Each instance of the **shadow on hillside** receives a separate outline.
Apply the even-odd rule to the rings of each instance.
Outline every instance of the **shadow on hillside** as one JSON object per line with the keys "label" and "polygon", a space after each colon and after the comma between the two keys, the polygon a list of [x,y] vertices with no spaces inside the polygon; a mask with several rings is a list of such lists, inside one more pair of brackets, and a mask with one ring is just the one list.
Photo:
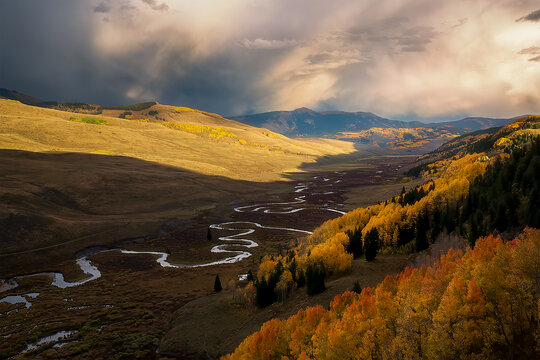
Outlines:
{"label": "shadow on hillside", "polygon": [[177,226],[185,226],[204,210],[213,209],[213,216],[221,220],[230,210],[230,204],[261,200],[268,191],[274,190],[279,184],[242,181],[219,176],[204,175],[183,169],[129,157],[79,153],[43,153],[1,149],[0,154],[0,243],[0,277],[18,272],[27,260],[25,270],[31,271],[38,270],[42,264],[55,263],[72,258],[76,252],[89,246],[113,244],[121,239],[139,237],[155,232],[167,223],[174,229],[171,220],[178,221]]}
{"label": "shadow on hillside", "polygon": [[[100,245],[109,246],[127,238],[145,237],[149,234],[161,234],[191,225],[201,213],[205,212],[205,222],[226,220],[232,215],[232,204],[246,204],[265,201],[269,196],[288,189],[284,182],[252,182],[202,174],[184,169],[129,157],[81,153],[44,153],[2,149],[0,153],[0,196],[2,205],[0,209],[0,255],[2,262],[0,277],[22,272],[43,270],[44,264],[53,264],[72,259],[75,253],[87,247]],[[351,168],[357,166],[364,159],[384,155],[382,150],[364,147],[351,154],[320,157],[315,163],[304,163],[298,168],[302,171],[329,171],[343,166]],[[286,177],[292,179],[298,175],[290,172]]]}

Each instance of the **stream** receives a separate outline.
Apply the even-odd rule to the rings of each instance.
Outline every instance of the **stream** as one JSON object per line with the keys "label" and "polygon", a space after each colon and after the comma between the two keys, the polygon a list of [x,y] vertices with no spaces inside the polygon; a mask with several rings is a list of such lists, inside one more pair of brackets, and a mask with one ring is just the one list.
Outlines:
{"label": "stream", "polygon": [[[218,230],[225,230],[238,232],[235,234],[218,237],[220,241],[225,243],[219,244],[211,248],[210,252],[231,255],[221,259],[205,263],[193,264],[178,264],[168,261],[169,254],[165,252],[153,251],[139,251],[116,248],[117,249],[94,248],[75,260],[81,271],[88,276],[81,280],[72,282],[66,281],[63,274],[59,272],[42,272],[33,274],[16,276],[9,279],[0,281],[0,293],[15,288],[19,286],[17,280],[29,277],[40,276],[50,276],[52,280],[51,285],[62,289],[82,285],[101,277],[101,273],[97,266],[91,263],[88,257],[103,252],[118,251],[124,254],[146,254],[155,256],[158,264],[165,268],[193,268],[235,263],[243,260],[253,255],[247,250],[231,250],[230,247],[244,247],[248,249],[258,246],[258,243],[250,239],[242,238],[255,232],[257,228],[295,232],[311,234],[310,231],[292,228],[278,227],[262,225],[256,222],[244,221],[233,221],[216,224],[211,224],[210,228]],[[258,212],[266,214],[291,214],[306,210],[308,207],[297,206],[306,203],[306,195],[301,195],[288,202],[274,202],[234,207],[234,211],[239,213],[248,212]],[[26,308],[31,308],[31,302],[27,299],[37,297],[40,293],[30,293],[22,295],[13,295],[2,298],[0,302],[17,303],[23,303]],[[298,183],[295,187],[294,193],[302,193],[310,189],[310,183]],[[342,181],[339,179],[330,183],[330,178],[321,178],[325,185],[318,185],[329,187]],[[346,214],[346,212],[327,207],[325,203],[324,210],[341,214]],[[325,195],[334,194],[333,190],[320,193],[312,193],[312,195]],[[338,175],[343,175],[346,173],[334,172]],[[317,181],[318,176],[312,178]]]}

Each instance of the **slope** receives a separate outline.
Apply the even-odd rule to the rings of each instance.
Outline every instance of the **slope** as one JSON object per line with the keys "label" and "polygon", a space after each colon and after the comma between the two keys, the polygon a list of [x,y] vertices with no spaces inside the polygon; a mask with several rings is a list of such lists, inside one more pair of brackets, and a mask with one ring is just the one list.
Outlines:
{"label": "slope", "polygon": [[[121,239],[162,233],[163,227],[171,229],[188,226],[201,211],[226,208],[229,204],[267,196],[283,189],[283,184],[273,182],[285,179],[287,172],[297,171],[302,164],[316,161],[321,156],[350,153],[354,151],[352,144],[326,139],[296,140],[199,111],[188,111],[158,104],[140,111],[157,111],[160,119],[123,119],[102,115],[87,115],[29,106],[10,100],[0,100],[0,216],[2,256],[1,274],[24,272],[72,257],[74,253],[89,246],[110,244]],[[102,110],[112,112],[125,110]]]}
{"label": "slope", "polygon": [[[287,255],[264,259],[254,280],[255,298],[261,307],[279,299],[276,295],[284,285],[291,292],[305,284],[308,294],[325,291],[324,277],[348,274],[353,259],[364,254],[367,261],[373,261],[378,252],[410,254],[432,248],[434,267],[406,271],[396,278],[389,278],[375,289],[364,289],[360,295],[345,293],[346,303],[341,303],[341,296],[336,297],[337,308],[333,305],[327,314],[320,306],[303,311],[283,322],[275,319],[267,323],[256,333],[244,341],[230,358],[268,358],[281,357],[349,358],[354,354],[362,354],[360,358],[400,358],[404,354],[409,354],[408,358],[440,358],[441,348],[447,359],[473,353],[483,358],[535,358],[534,346],[538,312],[534,309],[539,301],[535,282],[539,272],[524,270],[529,267],[538,269],[539,230],[529,230],[526,226],[538,226],[540,219],[540,194],[536,181],[540,166],[539,116],[526,116],[479,140],[486,152],[476,153],[464,148],[431,164],[422,172],[428,182],[383,203],[354,210],[339,218],[327,221]],[[439,261],[437,251],[445,250],[444,246],[464,246],[467,241],[476,248],[461,258],[461,252],[451,252]],[[473,296],[476,311],[486,306],[480,317],[487,323],[473,325],[477,320],[475,312],[465,313],[461,310]],[[503,245],[503,239],[510,240],[525,228],[524,234],[508,245]],[[470,325],[463,333],[457,322]],[[513,274],[508,278],[494,274],[499,272]],[[495,331],[488,323],[498,323],[500,329]],[[489,332],[475,333],[474,325]],[[478,240],[478,236],[485,236],[491,234],[500,235]],[[350,305],[347,316],[341,312]],[[531,261],[524,268],[520,261]],[[526,285],[512,280],[520,278]],[[405,287],[399,291],[400,280]],[[455,269],[465,272],[456,275]],[[270,299],[261,304],[260,299]],[[467,344],[458,339],[468,339]]]}
{"label": "slope", "polygon": [[[139,159],[178,167],[208,175],[216,175],[245,180],[265,181],[280,180],[284,172],[295,170],[301,163],[314,161],[319,156],[350,153],[354,150],[352,144],[328,139],[296,140],[229,120],[213,114],[162,105],[155,105],[147,109],[148,112],[157,111],[160,119],[152,120],[132,118],[132,120],[116,118],[123,110],[104,110],[104,114],[93,118],[71,113],[28,106],[12,101],[0,100],[0,148],[42,152],[53,151],[93,153],[127,156]],[[106,121],[105,125],[97,126],[92,119]]]}

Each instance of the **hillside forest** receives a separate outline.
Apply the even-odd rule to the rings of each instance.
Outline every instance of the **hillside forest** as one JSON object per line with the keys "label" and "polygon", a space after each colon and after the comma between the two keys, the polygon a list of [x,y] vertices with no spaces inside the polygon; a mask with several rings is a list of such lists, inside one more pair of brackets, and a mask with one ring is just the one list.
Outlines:
{"label": "hillside forest", "polygon": [[[413,254],[427,249],[442,237],[455,236],[467,244],[466,250],[451,250],[431,265],[407,269],[397,276],[389,276],[375,288],[356,289],[336,297],[328,310],[321,307],[309,308],[284,321],[275,319],[263,325],[260,331],[247,338],[228,359],[277,359],[296,358],[339,359],[343,358],[374,359],[424,359],[485,358],[508,359],[534,358],[537,354],[539,290],[540,266],[540,224],[540,195],[536,178],[540,171],[540,139],[537,135],[540,117],[528,117],[519,119],[486,138],[481,136],[459,152],[421,164],[420,176],[425,178],[425,183],[379,204],[354,210],[338,218],[327,221],[285,255],[268,256],[263,259],[256,274],[250,274],[251,283],[245,288],[245,296],[251,296],[260,308],[277,301],[283,301],[293,292],[304,287],[309,295],[325,291],[325,279],[345,274],[350,270],[353,259],[362,257],[367,261],[373,261],[379,252]],[[485,147],[483,152],[472,152],[471,148]]]}

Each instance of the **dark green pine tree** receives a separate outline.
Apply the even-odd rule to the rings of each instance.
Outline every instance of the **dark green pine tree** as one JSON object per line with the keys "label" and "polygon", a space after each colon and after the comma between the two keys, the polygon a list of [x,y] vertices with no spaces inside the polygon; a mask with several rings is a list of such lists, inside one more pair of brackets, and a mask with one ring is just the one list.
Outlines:
{"label": "dark green pine tree", "polygon": [[538,184],[535,184],[528,196],[528,200],[526,204],[525,213],[526,225],[534,227],[540,227],[540,190]]}
{"label": "dark green pine tree", "polygon": [[376,257],[379,245],[379,234],[377,228],[373,228],[367,232],[364,238],[364,249],[365,257],[367,261],[373,261]]}
{"label": "dark green pine tree", "polygon": [[269,285],[264,276],[260,281],[256,281],[255,285],[256,289],[256,302],[258,307],[262,308],[268,306],[273,303],[274,299],[274,291],[273,287]]}
{"label": "dark green pine tree", "polygon": [[219,275],[216,275],[214,285],[214,291],[216,292],[220,292],[222,290],[222,286],[220,280]]}
{"label": "dark green pine tree", "polygon": [[353,254],[353,258],[356,259],[363,255],[363,251],[362,232],[358,227],[356,230],[352,231],[347,231],[347,234],[349,238],[349,244],[347,245],[347,249],[346,249],[348,253]]}
{"label": "dark green pine tree", "polygon": [[354,283],[352,291],[358,294],[360,294],[362,290],[362,288],[359,283],[358,281],[354,281],[356,282]]}
{"label": "dark green pine tree", "polygon": [[314,295],[322,292],[326,289],[325,286],[325,281],[324,283],[326,273],[323,265],[319,263],[313,264],[309,263],[306,269],[306,289],[308,295]]}

